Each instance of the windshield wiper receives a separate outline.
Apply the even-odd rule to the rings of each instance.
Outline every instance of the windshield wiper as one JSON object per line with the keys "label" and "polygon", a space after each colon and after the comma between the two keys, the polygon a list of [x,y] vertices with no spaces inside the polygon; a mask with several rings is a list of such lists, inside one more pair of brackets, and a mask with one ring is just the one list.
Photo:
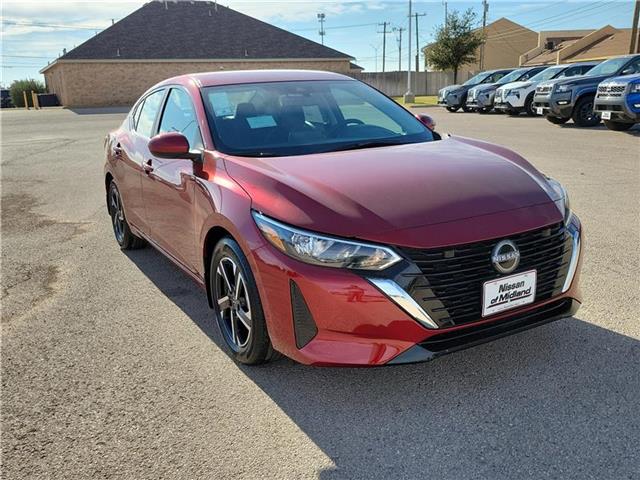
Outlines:
{"label": "windshield wiper", "polygon": [[402,145],[402,143],[386,141],[368,141],[364,142],[361,142],[344,146],[329,150],[324,153],[331,152],[340,151],[355,150],[360,149],[382,147],[387,146]]}

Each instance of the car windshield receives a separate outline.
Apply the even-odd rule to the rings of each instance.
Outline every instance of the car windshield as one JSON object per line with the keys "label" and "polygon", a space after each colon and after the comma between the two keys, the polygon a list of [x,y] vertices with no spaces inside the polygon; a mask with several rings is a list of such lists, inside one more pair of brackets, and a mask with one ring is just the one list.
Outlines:
{"label": "car windshield", "polygon": [[619,69],[623,66],[629,61],[629,57],[624,57],[620,58],[613,58],[603,62],[591,69],[586,75],[591,76],[613,75],[617,73]]}
{"label": "car windshield", "polygon": [[516,81],[517,81],[529,70],[527,69],[517,69],[506,75],[500,79],[497,83],[498,85],[502,85]]}
{"label": "car windshield", "polygon": [[540,72],[529,79],[529,81],[534,82],[539,82],[549,80],[554,78],[566,69],[568,67],[562,66],[558,66],[554,67],[550,67]]}
{"label": "car windshield", "polygon": [[352,80],[320,80],[316,81],[290,81],[206,87],[202,90],[212,136],[217,150],[231,155],[262,157],[298,155],[383,146],[433,141],[433,134],[409,112],[387,97],[363,83]]}
{"label": "car windshield", "polygon": [[486,78],[491,75],[492,72],[482,72],[478,74],[477,74],[462,84],[465,86],[475,85],[481,83]]}

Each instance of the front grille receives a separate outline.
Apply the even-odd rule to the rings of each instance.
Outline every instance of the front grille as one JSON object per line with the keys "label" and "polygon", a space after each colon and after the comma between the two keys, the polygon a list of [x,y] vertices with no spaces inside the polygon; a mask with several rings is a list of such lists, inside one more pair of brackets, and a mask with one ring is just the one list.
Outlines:
{"label": "front grille", "polygon": [[[493,240],[438,249],[427,250],[407,248],[400,249],[418,268],[421,273],[406,273],[402,275],[413,277],[407,289],[410,294],[440,327],[458,325],[476,321],[482,319],[482,294],[484,282],[505,276],[495,270],[491,261],[491,252],[495,245],[505,238],[498,238]],[[535,301],[545,300],[561,293],[571,257],[572,239],[562,222],[548,227],[508,237],[518,246],[521,256],[519,267],[510,275],[534,269],[538,272]]]}
{"label": "front grille", "polygon": [[624,85],[599,85],[597,91],[597,98],[617,98],[621,97],[624,93],[626,86]]}

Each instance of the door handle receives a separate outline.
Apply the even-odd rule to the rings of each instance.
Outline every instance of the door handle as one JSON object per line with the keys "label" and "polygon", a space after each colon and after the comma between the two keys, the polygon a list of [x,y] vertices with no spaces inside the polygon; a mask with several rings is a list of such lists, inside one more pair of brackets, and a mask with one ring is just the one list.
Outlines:
{"label": "door handle", "polygon": [[152,171],[153,173],[154,168],[152,165],[152,161],[150,158],[143,166],[143,171],[144,169],[145,173],[150,174]]}

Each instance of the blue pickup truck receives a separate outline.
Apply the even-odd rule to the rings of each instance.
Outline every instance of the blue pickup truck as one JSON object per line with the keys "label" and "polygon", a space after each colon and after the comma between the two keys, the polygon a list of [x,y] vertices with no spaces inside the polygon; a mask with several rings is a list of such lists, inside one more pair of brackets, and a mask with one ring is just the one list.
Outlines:
{"label": "blue pickup truck", "polygon": [[601,117],[608,129],[618,131],[624,131],[629,129],[637,123],[640,123],[640,73],[632,75],[611,78],[604,81],[598,85],[594,106],[594,112]]}

